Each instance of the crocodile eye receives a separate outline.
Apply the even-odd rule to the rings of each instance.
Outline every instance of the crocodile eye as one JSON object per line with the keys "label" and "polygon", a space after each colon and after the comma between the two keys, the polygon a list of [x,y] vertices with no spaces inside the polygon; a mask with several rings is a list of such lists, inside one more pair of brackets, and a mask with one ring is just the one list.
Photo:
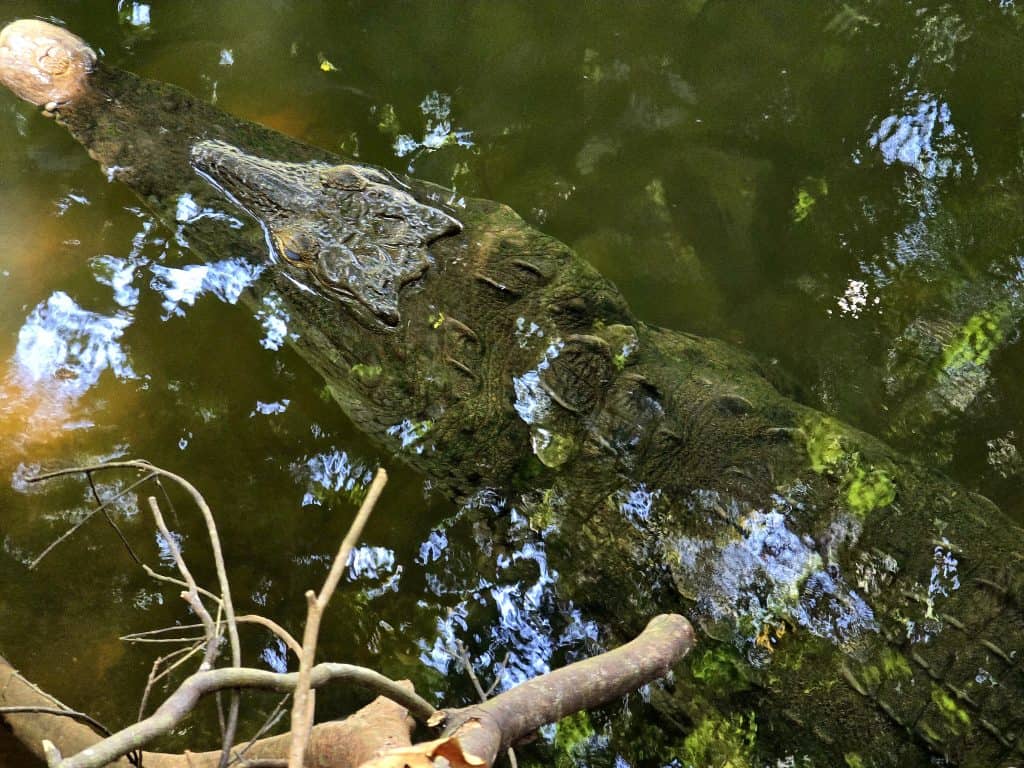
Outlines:
{"label": "crocodile eye", "polygon": [[279,251],[287,261],[297,266],[305,266],[316,258],[319,250],[316,238],[308,232],[300,229],[279,231],[275,236],[275,243]]}

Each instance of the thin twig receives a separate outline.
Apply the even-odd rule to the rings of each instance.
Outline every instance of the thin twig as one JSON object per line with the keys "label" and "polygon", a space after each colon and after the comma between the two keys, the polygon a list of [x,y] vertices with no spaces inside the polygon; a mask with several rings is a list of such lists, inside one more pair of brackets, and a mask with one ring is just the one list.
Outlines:
{"label": "thin twig", "polygon": [[491,684],[485,692],[483,697],[486,699],[490,698],[500,683],[506,669],[511,656],[510,652],[506,652],[504,657],[497,670],[494,674],[494,678]]}
{"label": "thin twig", "polygon": [[[56,547],[72,535],[99,512],[103,511],[127,493],[156,476],[151,473],[140,479],[119,492],[109,499],[90,511],[78,522],[44,549],[28,566],[29,571],[35,569],[42,560]],[[47,475],[42,475],[34,478],[30,478],[26,481],[31,483],[57,476],[54,472]]]}
{"label": "thin twig", "polygon": [[275,635],[299,658],[301,658],[302,652],[302,647],[289,632],[275,622],[265,617],[258,615],[244,615],[242,616],[236,616],[236,622],[253,624],[262,626],[268,629]]}
{"label": "thin twig", "polygon": [[303,768],[307,742],[314,715],[310,683],[310,674],[314,664],[320,623],[324,612],[348,564],[349,556],[362,534],[363,529],[387,481],[387,473],[383,468],[379,468],[368,490],[367,495],[342,542],[319,595],[310,590],[306,592],[307,608],[307,618],[304,630],[299,668],[299,680],[293,695],[291,726],[291,739],[288,758],[288,768]]}
{"label": "thin twig", "polygon": [[[448,653],[458,659],[469,677],[481,703],[486,702],[500,678],[500,673],[487,691],[484,690],[474,669],[468,652],[461,640],[456,640],[455,649],[449,648]],[[517,756],[511,746],[507,748],[506,755],[511,768],[518,768]],[[502,665],[502,673],[504,670],[504,665],[508,659],[507,653]]]}
{"label": "thin twig", "polygon": [[[236,616],[236,623],[241,624],[249,624],[262,626],[269,630],[283,642],[297,657],[301,655],[301,647],[291,634],[277,623],[263,616],[254,614]],[[192,623],[181,625],[177,625],[123,635],[117,639],[131,643],[150,642],[146,638],[171,632],[202,628],[202,623]],[[199,593],[215,599],[219,605],[219,600],[199,587]],[[180,586],[186,586],[184,582],[173,581]],[[182,641],[187,638],[175,638]]]}
{"label": "thin twig", "polygon": [[175,669],[202,648],[204,638],[200,638],[199,642],[195,643],[188,648],[179,648],[162,656],[158,656],[150,669],[150,676],[146,677],[145,686],[142,690],[142,695],[138,703],[138,715],[135,719],[140,721],[145,713],[145,707],[150,699],[150,694],[157,681],[169,674],[169,670],[164,670],[158,674],[157,671],[162,664],[166,664],[170,659],[180,656],[170,669]]}
{"label": "thin twig", "polygon": [[[189,584],[177,578],[156,572],[150,566],[143,564],[142,568],[147,575],[156,580],[176,585],[187,589]],[[202,587],[198,587],[198,593],[218,603],[222,602],[218,596]]]}
{"label": "thin twig", "polygon": [[[103,515],[110,526],[118,536],[129,555],[137,565],[141,565],[141,560],[135,552],[128,540],[110,515],[108,509],[103,509]],[[100,497],[91,473],[87,473],[86,476],[94,499],[99,507],[103,507],[103,503]]]}
{"label": "thin twig", "polygon": [[203,648],[203,642],[198,642],[189,649],[181,649],[188,651],[183,656],[158,674],[154,680],[155,683],[167,676]]}
{"label": "thin twig", "polygon": [[[57,477],[94,471],[124,469],[132,469],[148,473],[174,481],[189,494],[204,518],[209,536],[228,628],[233,667],[241,668],[241,652],[240,643],[219,536],[212,513],[205,499],[189,481],[178,475],[142,460],[125,460],[84,467],[75,467],[48,472],[27,480],[32,483]],[[239,700],[238,692],[234,691],[231,696],[228,719],[222,744],[222,754],[219,768],[225,768],[237,727]]]}
{"label": "thin twig", "polygon": [[276,725],[279,720],[285,715],[285,705],[291,694],[284,696],[278,703],[268,716],[264,723],[257,731],[246,745],[240,750],[236,751],[229,766],[235,762],[240,762],[244,765],[251,765],[253,761],[246,761],[244,758],[246,752],[261,738]]}
{"label": "thin twig", "polygon": [[190,623],[192,624],[175,625],[123,635],[117,639],[130,642],[137,639],[166,633],[174,631],[202,628],[202,623]]}
{"label": "thin twig", "polygon": [[171,554],[180,573],[188,586],[187,590],[182,592],[181,596],[189,605],[203,624],[206,645],[203,662],[199,668],[204,670],[212,668],[218,652],[219,640],[213,619],[199,597],[197,585],[188,567],[174,538],[167,527],[161,513],[155,497],[149,496],[148,501],[155,523]]}
{"label": "thin twig", "polygon": [[449,655],[458,660],[470,679],[473,686],[481,703],[487,700],[487,695],[484,690],[474,669],[468,652],[461,640],[456,640],[454,646],[449,646],[448,651]]}

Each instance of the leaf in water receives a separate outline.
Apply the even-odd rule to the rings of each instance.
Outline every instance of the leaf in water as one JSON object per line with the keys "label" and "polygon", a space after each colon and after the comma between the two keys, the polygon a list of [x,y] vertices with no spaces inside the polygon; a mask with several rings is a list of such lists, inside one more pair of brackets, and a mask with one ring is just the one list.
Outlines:
{"label": "leaf in water", "polygon": [[798,223],[807,218],[817,201],[815,194],[823,196],[828,194],[828,186],[826,180],[819,178],[806,178],[797,192],[796,201],[791,212],[794,223]]}
{"label": "leaf in water", "polygon": [[323,53],[318,53],[319,68],[324,72],[333,72],[337,71],[337,67],[329,60],[326,57]]}

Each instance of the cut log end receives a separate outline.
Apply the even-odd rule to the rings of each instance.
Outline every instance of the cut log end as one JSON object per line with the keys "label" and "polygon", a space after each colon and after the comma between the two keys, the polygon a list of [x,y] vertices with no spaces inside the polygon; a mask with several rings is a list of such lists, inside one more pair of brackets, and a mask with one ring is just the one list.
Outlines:
{"label": "cut log end", "polygon": [[88,89],[88,77],[95,67],[97,55],[83,40],[62,27],[36,19],[21,19],[8,24],[0,33],[0,82],[19,97],[37,106],[46,107],[50,112],[79,98]]}

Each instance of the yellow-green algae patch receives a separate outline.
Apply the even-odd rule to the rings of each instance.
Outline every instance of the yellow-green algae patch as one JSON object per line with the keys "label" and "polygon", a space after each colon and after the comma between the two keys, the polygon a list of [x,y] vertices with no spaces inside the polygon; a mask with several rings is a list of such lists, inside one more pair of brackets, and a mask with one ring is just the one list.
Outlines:
{"label": "yellow-green algae patch", "polygon": [[576,444],[571,436],[561,434],[544,429],[536,429],[533,435],[533,449],[538,459],[546,466],[553,469],[559,468],[571,458],[575,451]]}
{"label": "yellow-green algae patch", "polygon": [[957,733],[961,732],[962,728],[970,725],[970,715],[957,704],[956,700],[940,687],[933,685],[932,689],[931,698],[953,731]]}
{"label": "yellow-green algae patch", "polygon": [[970,318],[959,330],[955,338],[943,348],[942,369],[947,373],[967,365],[984,366],[1005,338],[1004,326],[1009,314],[1009,309],[1005,304],[1001,303],[991,309],[981,311]]}
{"label": "yellow-green algae patch", "polygon": [[908,661],[899,653],[890,649],[885,649],[881,655],[880,663],[876,665],[868,665],[860,670],[860,674],[865,683],[872,689],[876,688],[884,682],[909,679],[913,674]]}
{"label": "yellow-green algae patch", "polygon": [[558,721],[554,744],[557,754],[555,761],[556,768],[571,768],[580,764],[578,754],[587,742],[596,734],[586,711],[582,711]]}
{"label": "yellow-green algae patch", "polygon": [[806,219],[817,202],[816,195],[823,196],[828,195],[828,184],[823,178],[807,178],[797,190],[796,199],[791,214],[794,222],[799,223]]}
{"label": "yellow-green algae patch", "polygon": [[890,470],[867,462],[858,451],[850,449],[846,443],[844,426],[828,417],[812,417],[807,419],[803,427],[806,437],[806,450],[812,470],[820,474],[827,473],[838,477],[847,506],[857,517],[863,517],[874,510],[886,507],[893,503],[896,497],[896,486]]}
{"label": "yellow-green algae patch", "polygon": [[718,766],[722,768],[753,768],[754,764],[753,754],[756,743],[757,728],[754,713],[750,712],[746,716],[739,714],[723,716],[716,713],[706,716],[684,740],[681,757],[688,768],[705,768],[709,766]]}
{"label": "yellow-green algae patch", "polygon": [[367,384],[371,384],[377,381],[380,377],[383,371],[382,366],[375,364],[369,364],[357,363],[352,366],[350,370],[352,375],[360,381]]}
{"label": "yellow-green algae patch", "polygon": [[690,664],[691,675],[703,685],[716,692],[729,692],[747,689],[751,686],[747,673],[749,665],[734,647],[722,644],[709,648],[695,654]]}
{"label": "yellow-green algae patch", "polygon": [[807,436],[806,449],[813,470],[818,473],[832,470],[839,465],[846,455],[842,445],[842,434],[836,422],[827,418],[821,418],[811,423],[804,424],[804,431]]}
{"label": "yellow-green algae patch", "polygon": [[862,466],[855,466],[847,476],[846,499],[851,510],[860,515],[864,515],[873,510],[888,506],[895,500],[896,494],[895,486],[888,472],[880,469],[865,470]]}

